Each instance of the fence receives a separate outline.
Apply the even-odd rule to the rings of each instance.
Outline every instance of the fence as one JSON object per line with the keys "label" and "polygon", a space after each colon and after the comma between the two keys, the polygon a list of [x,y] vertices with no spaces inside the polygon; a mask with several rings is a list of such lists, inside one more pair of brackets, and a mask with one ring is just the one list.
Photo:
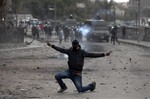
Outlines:
{"label": "fence", "polygon": [[[150,41],[150,27],[142,27],[139,29],[138,29],[134,27],[125,27],[126,32],[125,39],[135,40],[139,40],[142,41],[140,40],[145,41]],[[122,35],[122,28],[118,28],[118,34],[119,38],[120,38],[124,37]]]}

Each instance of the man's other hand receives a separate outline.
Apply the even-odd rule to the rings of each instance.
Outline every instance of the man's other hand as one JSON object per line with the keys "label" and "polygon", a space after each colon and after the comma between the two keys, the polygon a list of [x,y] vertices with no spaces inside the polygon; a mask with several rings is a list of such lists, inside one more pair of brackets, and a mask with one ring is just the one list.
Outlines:
{"label": "man's other hand", "polygon": [[105,56],[111,56],[109,55],[113,52],[112,51],[108,51],[110,52],[105,53]]}
{"label": "man's other hand", "polygon": [[47,42],[47,45],[50,47],[53,45],[49,42]]}

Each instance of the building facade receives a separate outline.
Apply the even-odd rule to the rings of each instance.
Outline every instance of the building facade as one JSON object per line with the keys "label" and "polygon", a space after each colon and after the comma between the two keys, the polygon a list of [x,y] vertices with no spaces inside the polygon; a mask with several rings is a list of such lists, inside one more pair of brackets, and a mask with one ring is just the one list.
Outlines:
{"label": "building facade", "polygon": [[140,18],[140,21],[139,21],[141,25],[149,25],[150,21],[150,13],[149,15],[150,11],[150,0],[129,0],[128,7],[129,5],[129,8],[137,12],[138,17],[138,21]]}
{"label": "building facade", "polygon": [[150,0],[129,0],[129,3],[128,4],[130,5],[128,6],[136,9],[139,5],[139,1],[140,3],[140,5],[142,9],[148,9],[146,8],[150,9]]}

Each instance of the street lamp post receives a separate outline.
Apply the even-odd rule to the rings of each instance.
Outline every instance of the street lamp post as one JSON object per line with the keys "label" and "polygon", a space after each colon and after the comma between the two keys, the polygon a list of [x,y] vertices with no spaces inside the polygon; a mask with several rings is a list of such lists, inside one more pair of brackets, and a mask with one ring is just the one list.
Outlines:
{"label": "street lamp post", "polygon": [[139,16],[138,16],[139,18],[138,22],[139,20],[139,27],[140,29],[140,24],[141,12],[141,0],[138,0],[138,10]]}
{"label": "street lamp post", "polygon": [[56,27],[56,3],[55,1],[54,8],[54,14],[55,26],[53,27]]}
{"label": "street lamp post", "polygon": [[85,6],[85,10],[84,8],[85,12],[83,13],[85,13],[85,17],[84,17],[86,20],[87,16],[87,0],[84,1]]}
{"label": "street lamp post", "polygon": [[139,13],[138,19],[139,17],[138,22],[139,25],[138,30],[138,42],[140,42],[142,40],[143,36],[142,37],[143,33],[141,26],[141,0],[138,0],[138,15]]}
{"label": "street lamp post", "polygon": [[135,15],[136,19],[136,35],[138,32],[138,11],[136,9],[136,17]]}
{"label": "street lamp post", "polygon": [[49,8],[50,11],[54,11],[54,28],[56,25],[56,4],[55,2],[54,7],[50,8],[52,7]]}
{"label": "street lamp post", "polygon": [[114,27],[116,24],[116,13],[115,2],[112,0],[113,4],[114,16]]}

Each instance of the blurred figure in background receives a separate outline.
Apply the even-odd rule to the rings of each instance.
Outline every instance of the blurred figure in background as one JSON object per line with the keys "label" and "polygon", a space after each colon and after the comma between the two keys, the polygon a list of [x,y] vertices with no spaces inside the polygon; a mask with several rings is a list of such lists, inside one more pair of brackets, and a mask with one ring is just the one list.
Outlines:
{"label": "blurred figure in background", "polygon": [[48,33],[47,38],[48,40],[51,39],[52,33],[52,26],[50,24],[48,27]]}
{"label": "blurred figure in background", "polygon": [[122,35],[123,39],[125,39],[126,33],[126,27],[124,25],[122,28]]}
{"label": "blurred figure in background", "polygon": [[70,37],[71,43],[75,38],[75,32],[73,28],[71,28],[70,33]]}
{"label": "blurred figure in background", "polygon": [[47,38],[48,38],[48,25],[46,23],[44,26],[44,31]]}
{"label": "blurred figure in background", "polygon": [[59,37],[59,27],[60,26],[56,25],[55,29],[57,37]]}
{"label": "blurred figure in background", "polygon": [[111,33],[111,44],[112,42],[114,46],[115,44],[115,42],[117,42],[119,46],[120,42],[118,41],[117,32],[117,26],[116,25],[112,28]]}
{"label": "blurred figure in background", "polygon": [[39,39],[39,27],[37,25],[33,25],[32,30],[32,35],[33,39],[37,39],[35,38]]}
{"label": "blurred figure in background", "polygon": [[63,28],[64,34],[64,40],[65,42],[68,41],[69,37],[68,39],[69,35],[69,30],[68,26],[66,26]]}
{"label": "blurred figure in background", "polygon": [[62,29],[60,27],[58,32],[59,34],[59,44],[61,44],[63,39],[63,34],[64,34]]}

